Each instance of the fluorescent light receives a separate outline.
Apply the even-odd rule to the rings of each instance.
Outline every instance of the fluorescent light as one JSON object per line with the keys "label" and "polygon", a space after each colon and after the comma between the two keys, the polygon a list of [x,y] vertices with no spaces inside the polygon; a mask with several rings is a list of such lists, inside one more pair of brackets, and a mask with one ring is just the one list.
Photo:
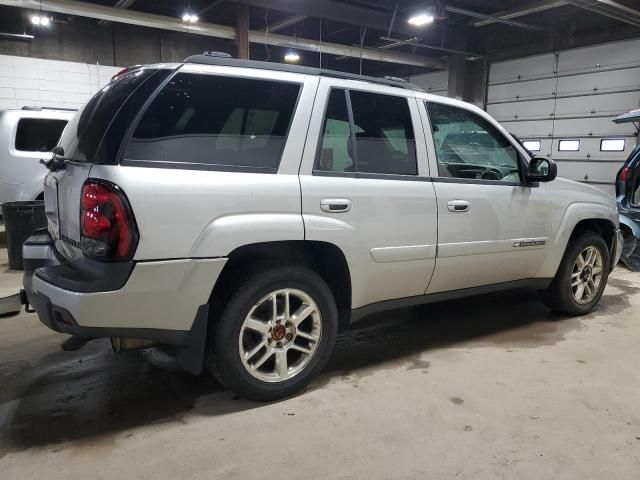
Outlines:
{"label": "fluorescent light", "polygon": [[580,140],[561,140],[559,141],[558,150],[561,151],[579,151],[580,147]]}
{"label": "fluorescent light", "polygon": [[300,56],[298,53],[294,52],[287,52],[285,55],[284,59],[287,63],[288,62],[294,63],[299,61],[300,60]]}
{"label": "fluorescent light", "polygon": [[531,141],[524,141],[523,144],[526,149],[532,152],[539,152],[541,149],[541,141],[539,140],[533,140]]}
{"label": "fluorescent light", "polygon": [[432,23],[434,20],[434,16],[426,13],[420,13],[422,14],[417,14],[413,16],[408,19],[408,23],[414,26],[418,26],[418,27],[426,25]]}
{"label": "fluorescent light", "polygon": [[199,18],[197,15],[187,12],[182,16],[182,20],[185,22],[192,23],[198,22]]}
{"label": "fluorescent light", "polygon": [[612,151],[621,152],[625,150],[625,139],[602,139],[600,146],[600,151]]}

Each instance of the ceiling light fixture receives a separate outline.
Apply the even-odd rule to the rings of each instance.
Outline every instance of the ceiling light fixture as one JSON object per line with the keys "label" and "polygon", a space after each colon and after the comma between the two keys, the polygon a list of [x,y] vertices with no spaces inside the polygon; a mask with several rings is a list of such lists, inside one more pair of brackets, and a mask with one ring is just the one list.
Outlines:
{"label": "ceiling light fixture", "polygon": [[298,62],[300,60],[300,56],[297,52],[290,51],[285,54],[284,58],[285,62],[292,63]]}
{"label": "ceiling light fixture", "polygon": [[46,27],[50,26],[51,22],[51,18],[49,17],[42,16],[38,15],[35,15],[31,16],[31,23],[36,26],[41,26]]}
{"label": "ceiling light fixture", "polygon": [[408,23],[414,26],[420,27],[429,24],[433,23],[434,19],[433,15],[426,13],[422,13],[411,16],[408,20]]}
{"label": "ceiling light fixture", "polygon": [[197,15],[187,12],[182,16],[182,20],[185,22],[190,23],[194,23],[198,21],[199,19]]}

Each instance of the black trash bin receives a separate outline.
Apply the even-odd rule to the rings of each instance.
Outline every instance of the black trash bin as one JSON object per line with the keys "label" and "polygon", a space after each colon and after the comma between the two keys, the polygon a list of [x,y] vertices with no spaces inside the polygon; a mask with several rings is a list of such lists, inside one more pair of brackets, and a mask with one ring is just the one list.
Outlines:
{"label": "black trash bin", "polygon": [[13,270],[22,270],[23,266],[22,247],[25,240],[30,237],[36,229],[46,228],[47,224],[44,205],[44,201],[19,201],[17,202],[7,202],[2,204],[2,213],[6,236],[9,264],[9,268]]}

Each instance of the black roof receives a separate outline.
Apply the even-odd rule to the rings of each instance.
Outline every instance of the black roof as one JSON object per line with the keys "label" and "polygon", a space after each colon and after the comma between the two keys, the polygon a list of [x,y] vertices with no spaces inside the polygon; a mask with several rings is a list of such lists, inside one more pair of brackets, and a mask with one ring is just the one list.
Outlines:
{"label": "black roof", "polygon": [[330,77],[357,80],[412,90],[421,91],[425,91],[423,89],[402,79],[391,77],[386,77],[382,78],[359,75],[350,73],[311,67],[270,62],[238,59],[213,54],[201,54],[187,57],[183,63],[193,63],[215,65],[249,68],[261,69]]}

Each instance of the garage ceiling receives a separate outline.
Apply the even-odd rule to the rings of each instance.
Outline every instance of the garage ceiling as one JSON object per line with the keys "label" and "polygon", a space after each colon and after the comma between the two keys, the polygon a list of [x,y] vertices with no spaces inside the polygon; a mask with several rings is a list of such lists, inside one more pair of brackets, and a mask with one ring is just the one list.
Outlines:
{"label": "garage ceiling", "polygon": [[[252,58],[263,59],[281,58],[282,49],[294,46],[303,39],[314,43],[333,44],[359,49],[420,57],[421,61],[397,62],[393,63],[370,61],[378,56],[363,56],[369,74],[386,73],[406,75],[446,68],[447,56],[460,52],[470,60],[482,56],[494,61],[571,47],[640,36],[640,7],[637,0],[459,0],[453,1],[379,0],[140,0],[95,0],[82,3],[127,10],[127,14],[148,13],[179,21],[186,10],[199,14],[198,26],[212,25],[226,27],[235,27],[238,4],[249,5],[249,30],[288,38],[290,42],[272,42],[266,46],[252,45]],[[31,27],[25,20],[27,14],[40,8],[54,10],[54,19],[65,21],[73,9],[55,10],[54,6],[74,3],[64,0],[0,0],[0,4],[24,8],[0,8],[0,30],[9,33],[24,33]],[[339,56],[336,49],[333,54],[327,52],[322,60],[324,67],[357,72],[362,64],[358,54],[349,53]],[[414,28],[406,22],[413,13],[427,11],[435,16],[434,24]],[[307,46],[301,62],[308,65],[319,65],[320,56]],[[253,43],[262,43],[260,36],[254,34]],[[104,25],[104,19],[95,18],[89,20]],[[15,27],[24,21],[24,29]]]}

